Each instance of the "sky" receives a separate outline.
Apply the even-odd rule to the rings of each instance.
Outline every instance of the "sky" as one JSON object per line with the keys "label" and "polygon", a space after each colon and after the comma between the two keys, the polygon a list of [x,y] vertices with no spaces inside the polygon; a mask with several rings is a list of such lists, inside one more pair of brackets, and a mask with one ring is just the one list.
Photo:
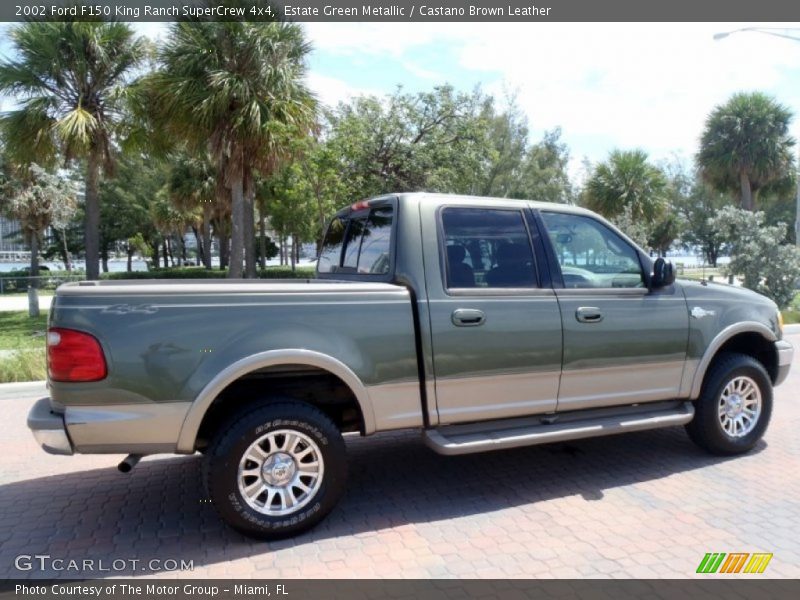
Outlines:
{"label": "sky", "polygon": [[500,98],[516,93],[517,102],[528,117],[533,136],[538,138],[544,130],[559,127],[571,153],[571,171],[575,174],[586,157],[591,163],[604,159],[613,148],[644,148],[655,161],[677,158],[691,162],[708,113],[736,92],[758,90],[769,93],[794,111],[793,135],[800,139],[800,24],[760,24],[764,27],[796,28],[797,41],[754,32],[740,32],[715,41],[713,35],[751,25],[729,23],[705,24],[635,23],[626,24],[516,23],[346,24],[318,23],[305,25],[315,49],[311,62],[310,84],[324,102],[335,102],[357,93],[386,93],[399,84],[409,91],[419,91],[445,81],[467,91],[476,85]]}
{"label": "sky", "polygon": [[[583,161],[600,162],[614,148],[643,148],[656,161],[678,159],[691,162],[708,112],[738,91],[766,91],[794,111],[793,135],[800,139],[800,42],[761,33],[743,31],[715,41],[713,34],[751,26],[793,29],[785,33],[800,38],[800,23],[769,24],[715,23],[307,23],[303,26],[314,49],[310,59],[308,82],[321,101],[331,105],[359,94],[387,94],[401,86],[410,93],[429,89],[444,82],[466,92],[478,87],[502,100],[512,94],[528,118],[534,140],[546,130],[559,127],[571,153],[570,172],[580,177]],[[157,38],[165,34],[164,24],[136,24],[142,34]],[[7,55],[8,43],[0,43],[0,54]]]}

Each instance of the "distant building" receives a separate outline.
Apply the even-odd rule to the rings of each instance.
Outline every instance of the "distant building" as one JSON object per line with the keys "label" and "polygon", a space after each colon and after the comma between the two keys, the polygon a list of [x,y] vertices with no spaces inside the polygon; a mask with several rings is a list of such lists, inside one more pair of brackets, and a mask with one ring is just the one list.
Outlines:
{"label": "distant building", "polygon": [[9,219],[0,215],[0,254],[0,259],[12,259],[13,257],[6,257],[6,253],[11,254],[27,250],[20,236],[20,229],[18,221]]}

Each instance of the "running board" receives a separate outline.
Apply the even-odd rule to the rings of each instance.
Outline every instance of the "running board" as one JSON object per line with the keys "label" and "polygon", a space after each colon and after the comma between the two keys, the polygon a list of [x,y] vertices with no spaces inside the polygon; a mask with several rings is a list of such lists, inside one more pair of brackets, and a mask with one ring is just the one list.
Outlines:
{"label": "running board", "polygon": [[575,412],[562,422],[557,415],[555,422],[547,423],[547,417],[514,419],[476,424],[447,426],[423,431],[423,436],[426,444],[437,453],[445,455],[457,455],[565,441],[681,425],[690,422],[694,415],[694,406],[689,401],[669,408],[638,406],[635,411],[625,410],[618,414],[582,418]]}

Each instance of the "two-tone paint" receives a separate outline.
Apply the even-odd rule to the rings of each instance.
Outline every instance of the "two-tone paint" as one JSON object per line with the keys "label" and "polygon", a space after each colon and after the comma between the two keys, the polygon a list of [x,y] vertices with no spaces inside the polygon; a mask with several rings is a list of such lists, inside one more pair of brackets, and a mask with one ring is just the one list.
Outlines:
{"label": "two-tone paint", "polygon": [[[36,405],[28,421],[50,452],[194,453],[202,420],[221,393],[239,379],[264,368],[302,366],[331,374],[348,387],[359,407],[362,434],[405,428],[422,428],[606,409],[610,407],[698,398],[705,373],[715,355],[729,343],[757,343],[776,385],[785,378],[792,355],[791,346],[782,340],[776,305],[758,294],[728,286],[679,281],[657,290],[648,285],[654,263],[638,249],[647,286],[633,289],[565,289],[539,214],[544,211],[571,212],[603,220],[580,208],[516,200],[421,194],[403,194],[372,199],[370,205],[391,204],[395,209],[391,270],[386,276],[321,276],[319,280],[299,281],[84,282],[62,285],[56,292],[49,325],[86,331],[100,340],[108,365],[108,378],[94,383],[50,383],[51,398]],[[449,206],[488,207],[520,212],[527,224],[536,253],[538,288],[458,291],[446,289],[440,211]],[[457,311],[480,311],[486,318],[479,326],[465,327],[456,322]],[[588,307],[603,313],[600,322],[585,323],[576,317]]]}

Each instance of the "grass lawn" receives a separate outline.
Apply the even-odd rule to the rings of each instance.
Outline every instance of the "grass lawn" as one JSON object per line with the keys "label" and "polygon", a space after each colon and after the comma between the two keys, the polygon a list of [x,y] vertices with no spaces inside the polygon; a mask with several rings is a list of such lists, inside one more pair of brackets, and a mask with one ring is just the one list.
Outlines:
{"label": "grass lawn", "polygon": [[782,311],[783,318],[784,320],[784,324],[793,324],[800,323],[800,291],[795,296],[789,308]]}
{"label": "grass lawn", "polygon": [[0,383],[39,381],[46,379],[46,359],[44,347],[37,349],[26,349],[8,353],[9,352],[0,349]]}
{"label": "grass lawn", "polygon": [[42,311],[39,317],[30,318],[25,310],[17,312],[0,312],[0,350],[39,349],[45,348],[45,335],[47,324],[47,311]]}
{"label": "grass lawn", "polygon": [[45,335],[47,320],[46,310],[38,318],[30,318],[25,310],[19,312],[0,312],[0,383],[43,380],[46,376],[45,345]]}

